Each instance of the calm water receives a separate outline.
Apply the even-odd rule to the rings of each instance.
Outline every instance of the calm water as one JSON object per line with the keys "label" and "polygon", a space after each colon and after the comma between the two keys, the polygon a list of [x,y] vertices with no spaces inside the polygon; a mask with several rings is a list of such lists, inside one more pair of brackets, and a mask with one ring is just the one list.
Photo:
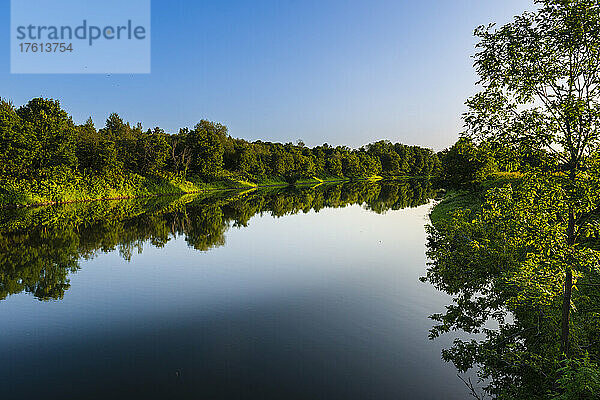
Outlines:
{"label": "calm water", "polygon": [[5,399],[39,398],[160,399],[169,398],[232,399],[467,399],[467,394],[452,365],[442,363],[439,352],[449,341],[428,341],[427,333],[432,324],[427,315],[441,311],[449,299],[418,279],[425,270],[425,229],[432,191],[427,183],[408,182],[397,184],[372,184],[333,186],[276,191],[223,194],[211,197],[190,197],[86,204],[4,212],[0,220],[0,313],[0,398]]}

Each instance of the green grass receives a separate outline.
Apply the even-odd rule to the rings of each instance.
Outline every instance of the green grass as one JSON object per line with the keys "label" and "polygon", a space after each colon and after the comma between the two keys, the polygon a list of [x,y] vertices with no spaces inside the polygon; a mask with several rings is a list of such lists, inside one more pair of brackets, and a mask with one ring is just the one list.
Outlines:
{"label": "green grass", "polygon": [[[336,176],[314,176],[309,178],[301,178],[296,180],[293,184],[295,185],[299,185],[318,184],[326,182],[336,182],[349,181],[350,179],[342,177]],[[262,178],[258,180],[258,186],[273,186],[277,185],[286,186],[291,184],[283,177],[279,176],[271,176],[273,177]]]}
{"label": "green grass", "polygon": [[[35,180],[0,179],[0,207],[13,206],[24,206],[112,199],[136,198],[172,194],[180,194],[237,189],[251,189],[259,187],[280,186],[289,186],[290,184],[284,177],[276,176],[254,180],[231,174],[226,175],[210,182],[204,182],[198,177],[190,176],[186,179],[176,176],[167,175],[163,176],[143,176],[135,174],[127,174],[111,176],[106,176],[75,174]],[[295,185],[319,185],[325,183],[359,180],[377,181],[384,178],[378,176],[351,179],[337,176],[315,176],[310,178],[296,180]]]}
{"label": "green grass", "polygon": [[195,186],[203,189],[201,190],[216,190],[235,189],[239,189],[252,188],[258,186],[254,183],[235,178],[226,177],[207,183],[193,179]]}
{"label": "green grass", "polygon": [[323,177],[319,177],[313,176],[315,177],[309,178],[299,179],[295,181],[294,185],[306,185],[313,184],[313,185],[325,183],[330,182],[338,182],[349,181],[349,179],[347,178],[336,177],[332,176]]}
{"label": "green grass", "polygon": [[212,182],[206,183],[194,178],[187,180],[177,177],[163,177],[153,176],[147,177],[133,174],[110,177],[78,175],[67,177],[55,177],[45,180],[0,180],[0,206],[19,206],[87,201],[96,200],[145,197],[170,194],[181,194],[230,189],[240,189],[255,188],[256,184],[235,179],[225,178]]}
{"label": "green grass", "polygon": [[104,177],[79,175],[66,177],[55,177],[51,179],[25,180],[0,180],[0,205],[25,205],[55,203],[61,203],[102,199],[137,197],[174,193],[188,193],[202,190],[202,188],[190,182],[174,178],[170,179],[159,177],[144,177],[133,174],[125,176]]}
{"label": "green grass", "polygon": [[430,213],[430,219],[433,225],[435,225],[449,218],[455,210],[462,209],[469,209],[473,211],[476,211],[480,209],[482,202],[480,194],[475,192],[463,191],[451,191],[453,190],[447,192],[443,199],[433,207]]}
{"label": "green grass", "polygon": [[486,179],[481,183],[481,190],[486,191],[494,187],[498,187],[503,186],[509,183],[515,183],[519,182],[522,178],[523,174],[519,172],[498,172],[492,174]]}
{"label": "green grass", "polygon": [[519,181],[523,175],[517,172],[503,172],[501,173],[495,173],[491,175],[478,186],[470,190],[449,190],[445,195],[441,201],[434,206],[430,213],[430,219],[433,225],[449,218],[455,210],[463,209],[469,209],[476,212],[480,210],[483,202],[485,193],[492,188],[503,186],[510,183],[515,183]]}
{"label": "green grass", "polygon": [[299,179],[294,182],[294,185],[316,185],[320,184],[324,182],[323,180],[315,177],[316,178],[309,178]]}
{"label": "green grass", "polygon": [[258,185],[261,186],[285,185],[286,185],[290,184],[285,180],[285,178],[281,176],[270,176],[272,177],[268,177],[260,178],[258,181]]}

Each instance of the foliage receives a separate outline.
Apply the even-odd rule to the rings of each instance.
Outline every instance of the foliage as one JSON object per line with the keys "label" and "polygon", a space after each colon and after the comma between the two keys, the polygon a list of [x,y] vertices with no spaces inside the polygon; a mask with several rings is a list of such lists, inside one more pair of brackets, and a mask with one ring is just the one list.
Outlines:
{"label": "foliage", "polygon": [[[503,171],[520,170],[524,175],[499,187],[487,187],[485,180],[473,193],[489,189],[482,197],[481,207],[459,207],[449,217],[436,219],[435,226],[429,229],[429,255],[431,263],[425,279],[453,296],[454,301],[444,313],[432,316],[439,323],[431,331],[432,338],[455,329],[480,334],[479,339],[457,340],[442,356],[462,370],[477,366],[488,393],[498,399],[597,398],[600,324],[599,304],[600,292],[598,240],[600,201],[600,171],[598,167],[600,108],[600,10],[596,0],[539,0],[535,11],[524,13],[502,27],[493,25],[479,27],[475,33],[479,37],[475,65],[483,90],[467,101],[468,111],[464,116],[466,131],[452,159],[447,159],[450,180],[458,176],[464,181],[475,180],[479,149],[488,149]],[[468,170],[461,175],[460,164]]]}
{"label": "foliage", "polygon": [[440,170],[439,160],[432,150],[382,141],[354,150],[344,146],[333,147],[326,144],[309,149],[301,140],[295,145],[257,141],[252,143],[231,137],[224,125],[203,119],[191,129],[183,128],[176,134],[168,134],[158,127],[146,130],[139,124],[132,126],[114,112],[107,119],[104,128],[97,130],[92,120],[88,119],[83,125],[75,125],[57,101],[37,98],[17,110],[10,102],[0,101],[0,204],[28,204],[46,202],[83,200],[112,197],[125,197],[172,192],[188,187],[192,191],[209,185],[244,182],[248,185],[339,179],[363,179],[381,175],[385,177],[432,176]]}
{"label": "foliage", "polygon": [[[430,331],[432,338],[456,329],[485,335],[481,340],[456,340],[453,347],[444,351],[442,356],[463,371],[478,365],[481,378],[488,383],[487,390],[498,398],[543,398],[556,389],[565,370],[561,368],[560,327],[565,266],[570,266],[574,272],[573,314],[571,322],[571,360],[589,357],[591,361],[600,359],[600,348],[597,339],[600,329],[600,315],[597,306],[600,294],[599,252],[590,246],[590,240],[598,238],[597,224],[592,221],[582,230],[573,247],[565,240],[569,220],[563,217],[571,202],[570,193],[564,189],[565,177],[561,175],[545,176],[530,174],[499,187],[493,187],[483,196],[484,200],[479,207],[475,201],[469,207],[459,206],[445,218],[438,218],[429,231],[428,255],[431,262],[425,279],[452,296],[454,301],[444,313],[432,316],[439,324]],[[577,219],[590,219],[595,202],[591,201],[576,215]],[[587,181],[589,193],[599,193],[594,180]]]}
{"label": "foliage", "polygon": [[[576,353],[571,336],[580,329],[571,322],[574,298],[574,290],[578,275],[586,273],[581,270],[582,233],[593,230],[590,213],[600,206],[600,200],[597,194],[597,156],[600,145],[600,10],[596,0],[537,0],[538,9],[515,17],[514,21],[498,28],[494,24],[478,27],[474,34],[479,37],[475,65],[483,90],[467,101],[469,110],[464,117],[467,130],[465,135],[482,145],[486,143],[498,144],[509,153],[524,149],[531,154],[548,153],[541,157],[542,165],[530,171],[550,183],[553,191],[548,193],[552,200],[542,198],[538,201],[551,203],[556,197],[561,199],[560,207],[539,210],[556,214],[545,217],[550,221],[553,217],[562,222],[564,244],[547,243],[548,247],[539,251],[563,253],[560,264],[563,280],[562,304],[560,323],[556,328],[560,335],[560,351],[556,356],[557,361]],[[545,269],[542,256],[534,266],[539,269]]]}
{"label": "foliage", "polygon": [[498,165],[492,153],[485,145],[477,146],[468,138],[461,138],[452,147],[441,154],[442,171],[440,177],[444,181],[447,186],[458,188],[480,183],[488,176],[498,170]]}
{"label": "foliage", "polygon": [[587,356],[581,359],[569,360],[564,367],[560,370],[561,374],[559,381],[561,393],[554,398],[554,400],[595,400],[600,399],[600,369],[597,364],[592,363]]}

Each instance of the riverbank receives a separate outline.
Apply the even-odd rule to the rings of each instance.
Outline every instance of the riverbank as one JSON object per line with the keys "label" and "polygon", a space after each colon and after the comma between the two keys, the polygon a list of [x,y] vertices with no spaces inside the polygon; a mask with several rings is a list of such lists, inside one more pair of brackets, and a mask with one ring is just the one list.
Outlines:
{"label": "riverbank", "polygon": [[481,208],[485,200],[485,193],[492,188],[518,182],[522,177],[522,173],[495,173],[479,184],[474,185],[467,189],[448,189],[443,197],[432,209],[429,216],[432,225],[436,225],[451,217],[454,212],[458,210],[470,210],[477,213]]}
{"label": "riverbank", "polygon": [[71,176],[67,178],[54,178],[50,180],[0,180],[0,208],[10,208],[27,207],[82,202],[139,198],[166,195],[180,195],[225,190],[240,190],[273,187],[283,187],[299,185],[317,185],[327,183],[337,183],[355,181],[376,181],[384,178],[377,176],[362,178],[349,178],[328,176],[297,180],[291,183],[280,177],[270,177],[253,182],[231,177],[226,177],[210,182],[203,182],[193,178],[186,180],[179,177],[148,177],[132,174],[127,176],[100,177],[96,176]]}

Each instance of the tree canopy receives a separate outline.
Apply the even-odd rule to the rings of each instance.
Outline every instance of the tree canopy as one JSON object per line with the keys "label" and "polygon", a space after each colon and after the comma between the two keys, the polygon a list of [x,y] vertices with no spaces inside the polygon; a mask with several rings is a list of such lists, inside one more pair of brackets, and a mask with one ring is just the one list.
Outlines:
{"label": "tree canopy", "polygon": [[381,141],[356,150],[344,146],[333,147],[326,144],[309,149],[301,140],[296,144],[257,141],[253,142],[232,138],[224,125],[203,119],[192,128],[183,128],[177,133],[169,134],[159,128],[144,129],[141,124],[131,125],[115,113],[109,115],[103,128],[97,129],[91,119],[77,126],[56,100],[38,98],[19,108],[6,101],[0,100],[0,179],[14,179],[51,178],[55,176],[88,175],[111,177],[135,174],[143,176],[176,176],[206,182],[232,177],[256,182],[273,176],[289,182],[312,177],[364,178],[378,175],[389,176],[432,176],[440,169],[438,156],[430,149]]}

